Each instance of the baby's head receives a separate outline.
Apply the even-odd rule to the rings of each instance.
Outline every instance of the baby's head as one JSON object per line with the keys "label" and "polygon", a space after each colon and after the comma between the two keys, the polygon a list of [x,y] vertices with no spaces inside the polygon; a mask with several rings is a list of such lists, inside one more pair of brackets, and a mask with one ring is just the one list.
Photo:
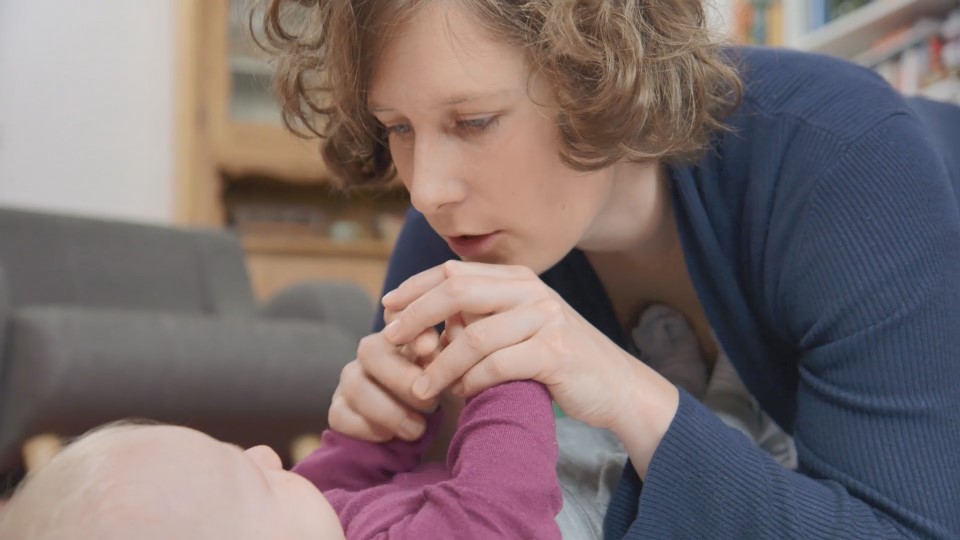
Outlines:
{"label": "baby's head", "polygon": [[283,469],[278,455],[265,445],[244,451],[189,428],[161,425],[113,425],[98,429],[73,443],[43,468],[28,477],[0,515],[0,538],[15,538],[23,540],[86,539],[108,540],[189,538],[194,539],[244,539],[295,540],[311,538],[344,538],[335,513],[320,492],[304,478]]}

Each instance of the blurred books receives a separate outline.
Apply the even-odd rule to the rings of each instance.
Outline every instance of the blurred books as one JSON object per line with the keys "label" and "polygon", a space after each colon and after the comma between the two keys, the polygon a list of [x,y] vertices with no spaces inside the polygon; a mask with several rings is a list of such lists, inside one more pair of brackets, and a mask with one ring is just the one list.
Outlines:
{"label": "blurred books", "polygon": [[782,0],[735,0],[733,6],[733,32],[739,41],[748,44],[774,46],[781,46],[786,44],[785,33],[784,6]]}
{"label": "blurred books", "polygon": [[735,41],[747,44],[788,47],[840,56],[877,71],[892,85],[906,95],[921,95],[935,99],[960,103],[960,9],[955,2],[934,0],[733,0],[729,25]]}
{"label": "blurred books", "polygon": [[857,63],[875,69],[892,85],[907,95],[922,95],[936,99],[960,102],[960,15],[960,8],[943,18],[920,18],[910,25],[899,29],[876,41],[871,48],[854,58]]}

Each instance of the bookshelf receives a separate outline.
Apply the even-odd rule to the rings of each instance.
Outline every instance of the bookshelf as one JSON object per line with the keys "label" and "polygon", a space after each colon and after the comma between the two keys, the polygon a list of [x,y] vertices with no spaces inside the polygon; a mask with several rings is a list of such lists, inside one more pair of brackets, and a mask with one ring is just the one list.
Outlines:
{"label": "bookshelf", "polygon": [[[956,0],[877,0],[833,21],[818,29],[811,32],[796,32],[798,37],[791,46],[803,50],[828,54],[848,58],[853,58],[870,48],[873,43],[899,28],[904,27],[923,17],[939,17],[960,6]],[[801,3],[796,0],[788,0],[793,3]]]}
{"label": "bookshelf", "polygon": [[379,296],[388,258],[408,202],[400,188],[344,192],[333,187],[334,179],[323,164],[317,140],[306,141],[289,133],[282,127],[279,108],[271,89],[272,67],[250,37],[247,23],[252,0],[177,0],[175,25],[176,37],[176,191],[177,222],[184,225],[228,228],[239,233],[256,294],[262,299],[293,283],[314,278],[357,281],[373,298]]}
{"label": "bookshelf", "polygon": [[784,0],[717,0],[725,22],[724,26],[734,41],[784,47],[841,57],[876,70],[906,95],[922,95],[936,99],[960,103],[960,0]]}

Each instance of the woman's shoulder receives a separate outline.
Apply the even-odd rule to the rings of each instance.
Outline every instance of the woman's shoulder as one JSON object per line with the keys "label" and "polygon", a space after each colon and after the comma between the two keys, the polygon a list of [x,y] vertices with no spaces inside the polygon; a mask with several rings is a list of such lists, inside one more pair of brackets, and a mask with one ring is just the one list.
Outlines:
{"label": "woman's shoulder", "polygon": [[791,50],[756,47],[744,47],[733,49],[744,83],[744,102],[734,116],[764,116],[768,118],[780,118],[787,122],[803,125],[845,142],[853,141],[890,116],[912,111],[905,99],[881,77],[871,70],[844,60],[824,55]]}

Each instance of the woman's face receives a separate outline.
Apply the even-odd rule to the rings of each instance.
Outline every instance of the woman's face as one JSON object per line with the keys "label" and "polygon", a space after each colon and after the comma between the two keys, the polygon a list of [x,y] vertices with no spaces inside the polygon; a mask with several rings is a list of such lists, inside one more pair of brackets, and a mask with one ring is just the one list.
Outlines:
{"label": "woman's face", "polygon": [[524,265],[542,273],[576,246],[590,243],[597,219],[612,200],[613,168],[589,173],[575,172],[561,163],[554,103],[549,85],[542,79],[529,80],[523,55],[516,49],[494,41],[468,13],[453,2],[429,2],[390,40],[373,73],[368,104],[371,111],[387,129],[393,161],[414,205],[461,258],[474,261]]}

